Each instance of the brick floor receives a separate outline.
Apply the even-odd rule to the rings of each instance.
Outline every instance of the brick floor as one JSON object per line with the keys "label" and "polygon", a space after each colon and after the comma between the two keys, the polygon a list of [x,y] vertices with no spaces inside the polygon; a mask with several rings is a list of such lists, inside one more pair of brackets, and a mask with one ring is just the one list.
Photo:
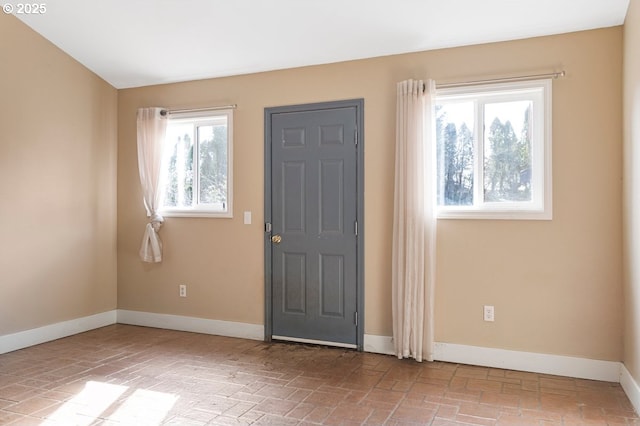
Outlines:
{"label": "brick floor", "polygon": [[438,362],[422,363],[382,355],[296,344],[271,343],[124,325],[114,325],[0,356],[0,425],[27,425],[286,425],[640,425],[640,421],[619,384]]}

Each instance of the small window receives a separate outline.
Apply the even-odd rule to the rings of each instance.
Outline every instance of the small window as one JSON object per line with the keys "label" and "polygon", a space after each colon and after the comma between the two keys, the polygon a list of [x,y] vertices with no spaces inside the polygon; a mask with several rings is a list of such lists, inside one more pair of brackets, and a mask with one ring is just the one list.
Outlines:
{"label": "small window", "polygon": [[536,81],[437,90],[435,112],[437,190],[438,218],[507,219],[551,219],[551,80],[538,80]]}
{"label": "small window", "polygon": [[169,216],[232,217],[232,116],[232,110],[219,111],[195,114],[172,114],[168,121],[161,180],[162,190],[161,215]]}

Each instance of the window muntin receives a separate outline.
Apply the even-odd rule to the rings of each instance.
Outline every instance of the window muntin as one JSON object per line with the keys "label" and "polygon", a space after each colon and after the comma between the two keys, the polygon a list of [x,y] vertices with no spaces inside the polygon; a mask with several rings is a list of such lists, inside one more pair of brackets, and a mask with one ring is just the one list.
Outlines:
{"label": "window muntin", "polygon": [[551,219],[551,116],[550,112],[551,90],[550,80],[539,80],[528,82],[510,83],[438,90],[435,111],[436,151],[436,190],[439,218],[533,219]]}
{"label": "window muntin", "polygon": [[172,115],[169,119],[162,166],[161,193],[161,214],[166,216],[232,217],[232,194],[232,110],[221,111],[193,114]]}

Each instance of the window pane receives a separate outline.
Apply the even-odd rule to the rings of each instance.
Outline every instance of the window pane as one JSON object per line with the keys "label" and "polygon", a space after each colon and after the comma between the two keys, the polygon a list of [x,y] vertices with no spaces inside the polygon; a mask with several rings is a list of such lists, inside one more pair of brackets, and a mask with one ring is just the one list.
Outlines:
{"label": "window pane", "polygon": [[199,152],[200,192],[199,196],[201,204],[215,204],[227,206],[227,127],[225,118],[225,123],[221,125],[207,125],[198,127]]}
{"label": "window pane", "polygon": [[191,207],[193,198],[193,124],[173,124],[167,127],[166,152],[169,158],[166,158],[168,172],[166,176],[164,203],[164,207]]}
{"label": "window pane", "polygon": [[438,181],[437,196],[439,205],[473,205],[474,165],[474,142],[473,138],[474,120],[474,102],[450,102],[436,105],[436,124]]}
{"label": "window pane", "polygon": [[531,185],[532,165],[530,132],[532,101],[513,101],[507,102],[486,104],[484,110],[484,201],[489,202],[514,202],[531,201]]}

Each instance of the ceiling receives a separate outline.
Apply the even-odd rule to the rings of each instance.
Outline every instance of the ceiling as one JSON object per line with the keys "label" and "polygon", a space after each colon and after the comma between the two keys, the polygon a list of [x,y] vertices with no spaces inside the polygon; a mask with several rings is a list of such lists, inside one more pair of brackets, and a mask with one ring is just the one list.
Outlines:
{"label": "ceiling", "polygon": [[234,75],[458,46],[517,39],[623,25],[629,0],[54,0],[46,4],[46,13],[39,15],[14,15],[116,88],[125,88]]}

